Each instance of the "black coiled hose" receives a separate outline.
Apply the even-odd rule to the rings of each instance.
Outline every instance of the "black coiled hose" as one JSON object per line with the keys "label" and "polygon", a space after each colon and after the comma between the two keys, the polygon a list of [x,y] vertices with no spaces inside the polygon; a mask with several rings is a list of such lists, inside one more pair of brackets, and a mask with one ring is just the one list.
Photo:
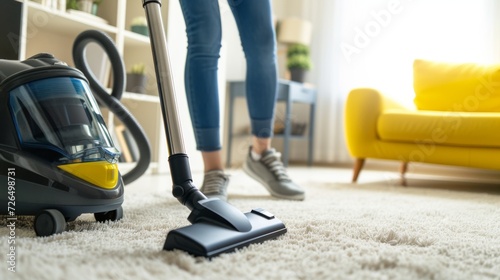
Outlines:
{"label": "black coiled hose", "polygon": [[[88,30],[79,34],[74,42],[72,52],[73,58],[76,68],[83,72],[89,81],[89,84],[94,95],[98,102],[108,107],[121,121],[130,132],[137,144],[139,152],[139,159],[134,168],[122,176],[125,184],[129,184],[143,175],[148,168],[151,160],[151,151],[149,142],[142,128],[134,117],[120,101],[126,82],[125,69],[120,55],[113,41],[106,33],[96,30]],[[96,43],[102,47],[106,53],[112,65],[113,77],[113,85],[111,94],[110,95],[96,78],[90,69],[86,60],[85,53],[86,45],[92,42]]]}

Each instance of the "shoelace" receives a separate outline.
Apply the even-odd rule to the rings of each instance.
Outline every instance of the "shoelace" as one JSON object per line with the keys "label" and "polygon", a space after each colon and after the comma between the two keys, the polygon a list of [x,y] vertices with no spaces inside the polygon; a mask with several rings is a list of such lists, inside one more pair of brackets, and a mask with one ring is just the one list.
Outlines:
{"label": "shoelace", "polygon": [[228,178],[227,175],[225,175],[218,173],[214,173],[210,174],[207,174],[204,178],[203,189],[205,193],[214,193],[221,194],[224,190],[224,189],[220,187],[223,186]]}
{"label": "shoelace", "polygon": [[291,181],[290,177],[288,175],[284,166],[280,159],[281,157],[281,153],[277,152],[273,152],[265,155],[261,158],[261,161],[270,171],[276,177],[278,181]]}

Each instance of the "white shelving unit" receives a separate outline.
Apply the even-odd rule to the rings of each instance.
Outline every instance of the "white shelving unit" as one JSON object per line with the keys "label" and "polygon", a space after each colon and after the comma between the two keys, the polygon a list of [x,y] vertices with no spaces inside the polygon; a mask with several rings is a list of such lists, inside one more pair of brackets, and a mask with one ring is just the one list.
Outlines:
{"label": "white shelving unit", "polygon": [[[17,0],[22,6],[22,12],[19,17],[21,21],[18,45],[18,59],[23,60],[33,55],[43,52],[50,53],[73,67],[72,46],[77,35],[86,30],[93,29],[104,31],[115,41],[116,46],[124,62],[127,71],[135,63],[145,63],[148,80],[146,94],[124,93],[121,101],[140,123],[147,135],[152,149],[152,161],[149,172],[154,173],[168,172],[166,141],[162,121],[160,103],[158,96],[149,37],[128,31],[133,18],[144,15],[142,1],[108,0],[102,1],[98,9],[97,16],[100,18],[92,18],[92,15],[86,16],[74,11],[63,11],[46,7],[34,1],[22,0]],[[102,110],[107,120],[108,129],[113,132],[117,119],[104,108]],[[134,163],[119,164],[122,173],[132,167]],[[168,7],[163,0],[162,12],[166,17]]]}

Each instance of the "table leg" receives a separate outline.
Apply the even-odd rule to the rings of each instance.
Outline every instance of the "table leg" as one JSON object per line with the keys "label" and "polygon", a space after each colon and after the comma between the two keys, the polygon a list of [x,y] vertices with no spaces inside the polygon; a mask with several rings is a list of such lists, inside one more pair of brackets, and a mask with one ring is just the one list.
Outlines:
{"label": "table leg", "polygon": [[228,168],[232,167],[231,166],[232,146],[233,130],[233,122],[234,114],[233,116],[234,110],[234,100],[235,98],[232,93],[232,90],[230,90],[229,111],[229,121],[228,125],[229,127],[228,131],[227,144],[226,166]]}
{"label": "table leg", "polygon": [[289,150],[291,131],[291,109],[292,103],[290,97],[290,95],[288,95],[288,99],[286,100],[285,121],[284,142],[283,156],[282,160],[285,167],[289,166],[288,165],[289,157]]}
{"label": "table leg", "polygon": [[310,122],[309,128],[308,147],[308,166],[312,166],[313,159],[314,153],[313,155],[314,149],[314,130],[315,118],[314,120],[315,114],[315,105],[314,103],[310,105],[310,115],[309,124]]}

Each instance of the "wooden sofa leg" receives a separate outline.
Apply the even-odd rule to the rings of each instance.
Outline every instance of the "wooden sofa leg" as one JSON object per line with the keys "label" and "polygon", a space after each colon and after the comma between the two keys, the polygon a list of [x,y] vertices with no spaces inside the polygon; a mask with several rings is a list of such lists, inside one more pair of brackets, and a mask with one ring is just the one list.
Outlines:
{"label": "wooden sofa leg", "polygon": [[357,158],[354,165],[352,181],[353,183],[357,182],[358,177],[364,165],[365,161],[365,159],[363,158]]}
{"label": "wooden sofa leg", "polygon": [[408,162],[402,162],[400,166],[400,181],[402,186],[406,186],[407,184],[405,176],[406,173],[408,168]]}

